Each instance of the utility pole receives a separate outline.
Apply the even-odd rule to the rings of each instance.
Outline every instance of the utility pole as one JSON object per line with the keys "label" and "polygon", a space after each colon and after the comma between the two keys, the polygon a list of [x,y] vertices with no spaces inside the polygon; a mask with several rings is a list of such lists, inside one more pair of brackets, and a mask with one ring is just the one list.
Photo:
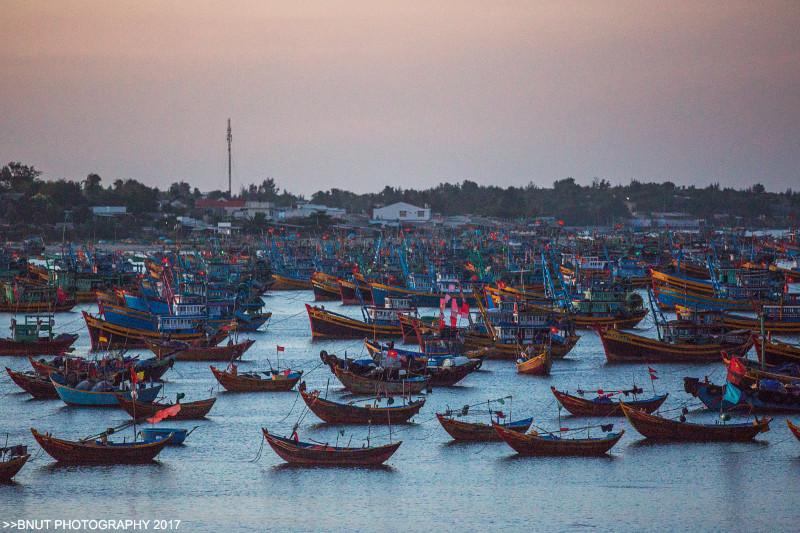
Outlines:
{"label": "utility pole", "polygon": [[228,182],[229,182],[228,192],[229,194],[227,198],[232,199],[232,187],[231,170],[232,166],[231,161],[231,154],[232,134],[230,118],[228,118],[227,133],[228,159]]}

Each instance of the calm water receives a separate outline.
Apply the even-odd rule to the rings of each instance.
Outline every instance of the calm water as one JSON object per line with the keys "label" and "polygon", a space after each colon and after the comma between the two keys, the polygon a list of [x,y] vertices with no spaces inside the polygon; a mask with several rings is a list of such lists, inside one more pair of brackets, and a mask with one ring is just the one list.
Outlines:
{"label": "calm water", "polygon": [[[60,401],[32,401],[4,375],[0,380],[0,432],[9,434],[9,443],[28,443],[34,456],[10,486],[0,486],[0,520],[35,519],[181,519],[180,531],[335,530],[379,531],[480,530],[499,528],[511,530],[796,530],[800,497],[800,443],[792,438],[782,416],[777,416],[770,432],[749,444],[647,444],[620,418],[614,422],[628,432],[607,458],[519,458],[503,443],[455,445],[433,417],[435,411],[514,394],[513,403],[500,407],[517,417],[532,416],[539,427],[557,428],[559,415],[549,388],[618,388],[647,382],[644,366],[606,366],[600,342],[593,333],[586,332],[568,359],[555,362],[551,377],[518,377],[511,362],[490,361],[455,388],[434,390],[414,425],[393,428],[393,437],[404,443],[383,469],[288,468],[266,445],[258,462],[262,425],[279,434],[289,434],[304,405],[295,393],[235,394],[220,392],[206,364],[181,362],[167,374],[166,393],[186,392],[186,401],[207,397],[212,389],[220,397],[207,421],[166,422],[168,426],[199,427],[181,448],[166,448],[153,465],[105,467],[59,467],[34,444],[29,427],[75,439],[128,420],[123,410],[68,408]],[[287,347],[281,359],[307,371],[319,365],[319,351],[364,353],[359,341],[312,342],[303,303],[312,299],[310,291],[270,295],[266,300],[275,317],[266,331],[250,335],[257,339],[240,368],[264,369],[269,358],[275,363],[275,344]],[[665,407],[676,407],[692,398],[681,390],[683,375],[708,376],[718,382],[725,378],[721,366],[658,365],[657,391],[671,392]],[[321,424],[311,413],[304,418],[299,437],[334,442],[340,428]],[[317,368],[306,377],[310,389],[330,387],[330,396],[343,396],[342,387],[326,368]],[[78,310],[56,316],[62,331],[81,331],[78,354],[88,349],[88,339]],[[342,438],[359,446],[368,428],[350,427]],[[26,358],[8,357],[2,362],[13,369],[29,369]],[[587,420],[564,418],[562,426],[583,426]],[[711,413],[691,413],[691,419],[713,420]],[[654,334],[648,318],[639,329]],[[7,325],[11,316],[0,314],[0,324]],[[386,435],[387,429],[377,427],[372,435]],[[346,308],[348,313],[360,314],[358,308]]]}

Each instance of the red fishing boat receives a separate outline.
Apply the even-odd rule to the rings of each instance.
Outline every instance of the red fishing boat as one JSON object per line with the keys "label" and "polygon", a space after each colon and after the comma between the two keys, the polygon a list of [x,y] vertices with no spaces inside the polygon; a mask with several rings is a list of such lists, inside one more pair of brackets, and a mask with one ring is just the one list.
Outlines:
{"label": "red fishing boat", "polygon": [[100,438],[94,438],[77,441],[71,441],[57,438],[49,434],[42,434],[35,429],[31,428],[32,434],[41,447],[52,457],[59,462],[70,464],[141,464],[151,462],[172,439],[168,438],[150,443],[139,443],[133,442],[127,443],[111,442],[107,440],[107,433],[101,434]]}
{"label": "red fishing boat", "polygon": [[59,397],[51,380],[47,377],[41,375],[35,372],[18,372],[6,367],[6,370],[11,379],[22,389],[27,392],[35,399],[58,399]]}
{"label": "red fishing boat", "polygon": [[713,442],[748,441],[754,439],[758,434],[769,430],[770,416],[760,419],[756,418],[754,422],[750,423],[718,424],[703,424],[691,423],[680,420],[671,420],[635,409],[623,402],[621,406],[623,412],[630,423],[637,431],[648,439],[699,442]]}
{"label": "red fishing boat", "polygon": [[521,455],[532,456],[603,456],[620,440],[625,431],[609,433],[605,436],[592,438],[568,438],[552,433],[541,434],[534,432],[526,434],[509,430],[501,425],[494,424],[493,428],[504,442]]}
{"label": "red fishing boat", "polygon": [[[632,389],[621,391],[611,391],[597,390],[597,398],[591,399],[571,395],[564,391],[560,391],[551,386],[551,392],[566,410],[573,415],[590,417],[601,416],[607,417],[612,416],[623,416],[620,402],[611,399],[612,395],[620,393],[635,394],[642,394],[642,389],[636,387]],[[627,405],[646,412],[651,413],[659,408],[667,398],[669,394],[665,394],[639,400],[626,401]]]}
{"label": "red fishing boat", "polygon": [[346,403],[339,403],[320,397],[320,391],[307,392],[304,381],[299,388],[300,393],[307,406],[314,414],[327,423],[346,424],[399,424],[408,422],[412,417],[418,413],[425,403],[424,398],[403,405],[393,406],[393,400],[387,399],[390,403],[384,406],[377,405],[377,399],[363,400],[362,402],[376,401],[371,406],[368,402],[360,406],[354,402]]}
{"label": "red fishing boat", "polygon": [[328,444],[309,443],[270,434],[266,428],[262,428],[263,435],[276,454],[289,463],[301,465],[326,466],[378,466],[387,461],[396,451],[403,441],[381,446],[369,446],[357,448],[332,446]]}

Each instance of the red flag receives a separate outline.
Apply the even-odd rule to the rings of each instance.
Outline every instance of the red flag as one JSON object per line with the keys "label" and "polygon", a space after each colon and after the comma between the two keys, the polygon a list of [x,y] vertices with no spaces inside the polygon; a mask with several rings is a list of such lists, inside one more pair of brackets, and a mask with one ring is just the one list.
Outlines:
{"label": "red flag", "polygon": [[468,317],[469,315],[469,306],[465,298],[462,302],[460,313],[463,317]]}
{"label": "red flag", "polygon": [[457,316],[453,314],[451,314],[450,317],[450,324],[451,328],[456,328],[457,326]]}
{"label": "red flag", "polygon": [[138,382],[138,376],[134,364],[130,369],[132,386],[133,384],[134,388]]}
{"label": "red flag", "polygon": [[650,367],[648,367],[649,376],[652,382],[653,381],[659,379],[657,376],[657,371],[654,369]]}
{"label": "red flag", "polygon": [[283,352],[285,351],[285,347],[283,346],[278,346],[280,345],[276,346],[277,350],[277,352]]}
{"label": "red flag", "polygon": [[156,412],[153,417],[147,419],[151,424],[155,424],[166,418],[177,415],[181,409],[181,403],[176,403],[171,406]]}
{"label": "red flag", "polygon": [[745,376],[746,372],[746,368],[742,363],[737,357],[731,357],[728,366],[727,381],[736,385],[739,385],[743,376]]}
{"label": "red flag", "polygon": [[504,412],[500,411],[496,411],[495,413],[496,415],[499,419],[506,418],[506,416]]}
{"label": "red flag", "polygon": [[390,349],[387,353],[387,357],[394,359],[395,359],[398,357],[398,353],[396,350]]}

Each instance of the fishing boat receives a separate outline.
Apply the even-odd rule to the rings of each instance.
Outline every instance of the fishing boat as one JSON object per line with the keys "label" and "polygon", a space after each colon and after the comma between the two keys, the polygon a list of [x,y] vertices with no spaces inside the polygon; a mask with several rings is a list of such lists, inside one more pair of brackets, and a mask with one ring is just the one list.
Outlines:
{"label": "fishing boat", "polygon": [[189,342],[201,340],[207,336],[205,331],[195,330],[168,332],[155,329],[146,329],[121,326],[108,321],[84,311],[82,312],[90,337],[92,350],[104,350],[118,348],[143,349],[147,347],[144,339],[157,340],[168,337],[172,340]]}
{"label": "fishing boat", "polygon": [[347,390],[355,394],[383,396],[418,394],[429,388],[430,378],[426,376],[412,375],[401,369],[385,369],[376,365],[372,359],[366,360],[339,359],[336,355],[321,351],[320,356],[321,360],[327,365]]}
{"label": "fishing boat", "polygon": [[291,391],[303,374],[303,370],[273,370],[257,372],[239,372],[237,365],[230,365],[225,371],[210,365],[211,372],[223,388],[230,392],[280,392]]}
{"label": "fishing boat", "polygon": [[305,290],[312,290],[313,286],[310,279],[306,279],[273,273],[271,278],[275,281],[271,285],[270,289],[274,291]]}
{"label": "fishing boat", "polygon": [[29,314],[49,314],[57,312],[67,312],[73,309],[77,303],[75,299],[70,297],[61,289],[48,286],[13,283],[0,282],[0,313]]}
{"label": "fishing boat", "polygon": [[431,354],[397,348],[392,341],[385,346],[375,341],[365,339],[364,343],[375,364],[386,370],[405,370],[408,374],[428,377],[430,386],[453,386],[482,366],[482,360],[478,358],[471,358],[450,353],[436,354]]}
{"label": "fishing boat", "polygon": [[[498,441],[502,440],[498,433],[493,429],[494,422],[490,424],[477,422],[467,422],[458,420],[453,412],[436,413],[437,419],[448,434],[456,441],[475,442],[494,441]],[[529,428],[532,423],[533,418],[526,418],[501,424],[504,428],[514,432],[525,433]]]}
{"label": "fishing boat", "polygon": [[16,372],[7,367],[5,368],[10,378],[22,389],[31,395],[35,399],[58,399],[59,397],[51,380],[47,377],[42,376],[35,372]]}
{"label": "fishing boat", "polygon": [[800,440],[800,426],[799,426],[795,424],[789,419],[786,420],[786,421],[789,428],[792,434],[799,440]]}
{"label": "fishing boat", "polygon": [[45,452],[59,462],[69,464],[143,464],[153,461],[166,445],[170,442],[169,438],[150,443],[132,442],[111,442],[107,440],[107,433],[102,434],[100,438],[93,438],[77,441],[73,441],[57,438],[48,433],[44,435],[35,429],[31,428],[33,436]]}
{"label": "fishing boat", "polygon": [[145,346],[159,358],[164,358],[172,354],[184,346],[181,342],[185,342],[192,348],[216,347],[229,336],[228,328],[222,328],[213,334],[191,341],[174,341],[167,338],[148,340]]}
{"label": "fishing boat", "polygon": [[364,277],[358,274],[351,279],[338,278],[338,283],[340,291],[340,297],[343,305],[371,305],[373,304],[371,287]]}
{"label": "fishing boat", "polygon": [[341,296],[338,277],[322,272],[314,272],[311,277],[311,283],[314,294],[314,301],[341,301]]}
{"label": "fishing boat", "polygon": [[381,405],[379,397],[345,403],[341,403],[322,398],[318,389],[307,393],[304,381],[299,387],[300,394],[308,407],[315,415],[327,423],[338,424],[401,424],[406,423],[419,412],[426,402],[423,398],[398,405],[394,405],[394,400],[390,398],[385,399],[385,405]]}
{"label": "fishing boat", "polygon": [[794,297],[791,304],[784,302],[779,305],[762,305],[757,311],[758,317],[750,317],[733,314],[725,314],[722,318],[722,322],[731,329],[747,329],[755,333],[764,332],[780,335],[793,335],[800,334],[800,306],[797,302],[798,298]]}
{"label": "fishing boat", "polygon": [[[119,386],[115,386],[105,380],[95,381],[86,379],[75,384],[70,384],[67,378],[59,374],[52,374],[50,378],[58,395],[67,405],[99,407],[114,407],[119,406],[118,393],[121,393],[124,398],[131,399],[131,390],[124,390]],[[140,402],[153,402],[162,388],[162,384],[150,384],[140,383],[137,389],[137,395]]]}
{"label": "fishing boat", "polygon": [[199,362],[232,361],[240,359],[243,355],[256,341],[252,339],[234,343],[231,339],[228,344],[219,346],[195,346],[185,342],[177,341],[151,340],[145,339],[145,343],[149,349],[155,353],[167,353],[176,360],[183,362],[190,361]]}
{"label": "fishing boat", "polygon": [[[750,413],[800,413],[800,392],[794,383],[785,383],[772,379],[760,379],[750,387],[741,389],[732,384],[718,385],[692,377],[684,377],[684,390],[696,397],[709,409],[713,411],[744,411]],[[725,397],[726,387],[735,387],[739,397],[737,402],[733,403]]]}
{"label": "fishing boat", "polygon": [[[124,394],[117,394],[118,405],[127,412],[132,418],[151,417],[155,415],[158,411],[166,409],[175,405],[171,403],[151,402],[146,402],[126,397]],[[175,420],[193,420],[205,418],[215,403],[217,398],[210,398],[191,402],[180,402],[180,410],[172,416]]]}
{"label": "fishing boat", "polygon": [[678,319],[668,321],[654,305],[654,299],[650,299],[658,338],[652,338],[608,328],[598,328],[597,332],[601,340],[608,363],[655,363],[670,362],[705,363],[718,361],[723,351],[737,355],[744,355],[752,346],[753,342],[749,330],[732,330],[721,322],[716,312],[685,312],[680,314]]}
{"label": "fishing boat", "polygon": [[311,443],[284,437],[280,437],[269,433],[266,428],[262,428],[264,437],[277,455],[290,464],[314,466],[378,466],[387,461],[396,451],[402,443],[401,441],[381,446],[349,447],[332,446],[327,443],[323,444]]}
{"label": "fishing boat", "polygon": [[494,424],[493,428],[501,439],[519,454],[527,456],[603,456],[622,438],[624,431],[609,433],[605,436],[581,438],[575,437],[566,438],[554,433],[547,433],[541,434],[536,432],[524,433],[510,430],[500,425]]}
{"label": "fishing boat", "polygon": [[634,399],[625,402],[628,406],[651,413],[659,408],[667,398],[669,394],[657,395],[650,398],[637,399],[636,396],[643,393],[643,389],[636,387],[630,389],[611,391],[600,389],[596,391],[596,397],[589,400],[581,395],[586,391],[578,390],[579,396],[569,394],[565,391],[560,391],[551,385],[551,392],[563,407],[571,414],[575,416],[600,417],[623,416],[621,409],[621,402],[612,399],[613,395],[623,394],[627,396],[632,394]]}
{"label": "fishing boat", "polygon": [[754,336],[755,350],[759,361],[763,361],[769,365],[794,364],[800,364],[800,346],[776,340],[769,337],[765,340],[760,336]]}
{"label": "fishing boat", "polygon": [[163,441],[168,439],[167,446],[181,446],[185,440],[198,426],[196,426],[190,430],[183,428],[153,427],[148,427],[141,429],[139,433],[143,443],[153,443]]}
{"label": "fishing boat", "polygon": [[531,375],[544,376],[549,375],[552,364],[552,358],[549,351],[546,349],[540,353],[534,355],[530,355],[523,352],[522,356],[518,360],[517,358],[516,367],[517,373]]}
{"label": "fishing boat", "polygon": [[748,441],[753,439],[760,433],[768,431],[771,418],[767,417],[760,419],[756,418],[754,422],[749,423],[715,424],[702,424],[686,422],[682,414],[680,420],[672,420],[632,408],[623,402],[621,406],[624,414],[635,430],[648,439],[697,442],[725,442]]}
{"label": "fishing boat", "polygon": [[387,298],[383,306],[362,306],[362,320],[356,319],[315,306],[306,303],[306,309],[309,317],[312,337],[317,338],[338,338],[342,339],[372,337],[370,338],[398,338],[402,336],[402,331],[398,316],[400,314],[417,314],[416,308],[411,306],[409,299],[399,299]]}
{"label": "fishing boat", "polygon": [[56,336],[53,331],[54,320],[52,315],[25,315],[23,323],[18,323],[14,317],[11,321],[11,337],[0,339],[0,356],[19,356],[45,354],[63,354],[67,352],[78,338],[78,334],[62,333]]}
{"label": "fishing boat", "polygon": [[17,445],[13,446],[0,448],[0,483],[10,483],[16,475],[26,463],[30,457],[27,451],[27,447],[23,445]]}

